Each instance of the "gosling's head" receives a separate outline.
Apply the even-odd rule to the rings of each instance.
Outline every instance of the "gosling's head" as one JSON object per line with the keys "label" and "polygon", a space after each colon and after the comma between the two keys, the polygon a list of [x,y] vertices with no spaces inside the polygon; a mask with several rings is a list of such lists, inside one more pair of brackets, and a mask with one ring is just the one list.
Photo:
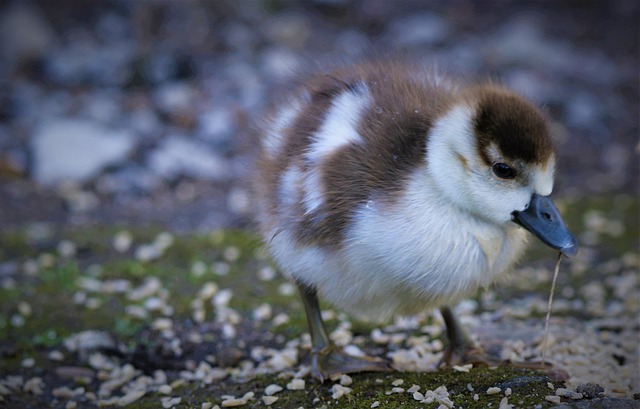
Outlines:
{"label": "gosling's head", "polygon": [[553,143],[545,116],[537,107],[511,91],[492,85],[486,85],[472,88],[464,92],[435,123],[429,139],[427,154],[428,170],[443,194],[453,204],[486,221],[500,225],[509,225],[514,222],[526,228],[547,244],[569,256],[575,254],[577,247],[576,240],[568,231],[549,196],[553,189],[555,167],[556,163]]}

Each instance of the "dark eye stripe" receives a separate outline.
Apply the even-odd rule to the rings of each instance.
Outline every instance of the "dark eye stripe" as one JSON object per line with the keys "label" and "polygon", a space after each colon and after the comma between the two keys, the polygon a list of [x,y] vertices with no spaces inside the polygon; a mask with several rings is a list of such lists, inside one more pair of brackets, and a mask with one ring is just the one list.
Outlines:
{"label": "dark eye stripe", "polygon": [[513,168],[508,165],[504,163],[495,163],[492,167],[494,174],[498,177],[502,179],[511,179],[515,178],[516,174],[516,172]]}

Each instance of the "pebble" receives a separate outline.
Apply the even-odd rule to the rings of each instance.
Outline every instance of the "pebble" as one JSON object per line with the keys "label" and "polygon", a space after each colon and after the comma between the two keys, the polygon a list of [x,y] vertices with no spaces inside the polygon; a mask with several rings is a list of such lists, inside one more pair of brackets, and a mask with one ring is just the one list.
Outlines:
{"label": "pebble", "polygon": [[232,399],[227,399],[222,401],[221,405],[223,406],[221,407],[233,407],[242,406],[246,404],[246,400],[238,398],[230,398]]}
{"label": "pebble", "polygon": [[340,384],[344,386],[349,386],[353,384],[353,380],[350,376],[346,374],[342,374],[340,378]]}
{"label": "pebble", "polygon": [[465,364],[467,365],[458,366],[460,365],[455,365],[452,367],[455,371],[464,372],[469,372],[472,367],[473,369],[473,364]]}
{"label": "pebble", "polygon": [[124,230],[119,232],[113,237],[112,241],[112,245],[115,250],[120,253],[124,253],[130,250],[133,240],[133,235],[128,231]]}
{"label": "pebble", "polygon": [[181,397],[162,397],[161,400],[162,406],[164,409],[168,409],[173,407],[181,403],[182,399]]}
{"label": "pebble", "polygon": [[269,384],[265,389],[264,394],[268,396],[271,396],[283,390],[284,389],[280,386],[276,384]]}
{"label": "pebble", "polygon": [[96,122],[82,119],[56,119],[43,124],[36,130],[31,142],[34,160],[34,176],[37,181],[45,185],[52,185],[67,181],[84,182],[97,175],[106,166],[124,160],[133,148],[135,139],[130,131],[109,129]]}
{"label": "pebble", "polygon": [[136,390],[134,391],[128,392],[128,393],[118,399],[118,405],[121,406],[125,406],[130,404],[138,400],[143,397],[146,393],[146,391],[144,390]]}
{"label": "pebble", "polygon": [[21,365],[22,367],[26,368],[30,368],[34,367],[35,363],[35,359],[33,358],[26,358],[22,360]]}
{"label": "pebble", "polygon": [[305,388],[305,383],[304,379],[294,379],[286,385],[287,389],[292,390],[304,390]]}
{"label": "pebble", "polygon": [[271,405],[277,401],[278,399],[278,397],[274,396],[264,396],[263,395],[262,400],[265,405]]}
{"label": "pebble", "polygon": [[75,394],[74,391],[69,388],[65,386],[64,387],[54,388],[51,393],[55,398],[69,399],[76,395]]}
{"label": "pebble", "polygon": [[372,408],[376,408],[380,406],[380,402],[378,401],[374,401],[371,405],[370,407]]}
{"label": "pebble", "polygon": [[508,403],[508,399],[507,397],[503,397],[499,404],[499,409],[511,409],[515,406],[513,405]]}
{"label": "pebble", "polygon": [[550,402],[552,403],[556,403],[556,404],[561,402],[561,398],[559,396],[553,395],[547,395],[549,396],[545,396],[545,400]]}
{"label": "pebble", "polygon": [[150,155],[148,161],[148,166],[157,174],[168,180],[174,180],[181,176],[188,176],[200,179],[219,181],[228,180],[230,167],[225,159],[205,145],[196,141],[191,140],[185,137],[171,136],[164,139],[158,147]]}
{"label": "pebble", "polygon": [[351,393],[352,389],[341,385],[339,384],[334,384],[331,389],[332,393],[332,398],[336,400],[337,400],[346,395]]}
{"label": "pebble", "polygon": [[501,388],[497,387],[489,387],[486,392],[488,395],[497,394],[501,392]]}
{"label": "pebble", "polygon": [[44,393],[44,389],[45,385],[41,377],[33,377],[25,382],[23,386],[23,390],[28,393],[31,393],[35,395],[40,395]]}

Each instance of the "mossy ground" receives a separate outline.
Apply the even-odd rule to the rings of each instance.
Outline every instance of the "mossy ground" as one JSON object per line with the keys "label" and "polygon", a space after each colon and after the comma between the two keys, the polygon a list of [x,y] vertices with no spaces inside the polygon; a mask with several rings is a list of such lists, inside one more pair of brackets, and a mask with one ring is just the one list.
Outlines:
{"label": "mossy ground", "polygon": [[[206,235],[186,235],[177,237],[162,257],[148,261],[137,261],[133,252],[137,245],[152,242],[161,230],[143,229],[132,231],[133,245],[131,250],[119,252],[113,248],[113,237],[125,227],[62,228],[44,236],[29,230],[4,231],[0,233],[0,278],[3,284],[0,288],[0,379],[9,374],[21,374],[27,378],[42,376],[47,386],[44,395],[36,396],[26,393],[19,393],[0,403],[20,407],[64,407],[65,401],[52,399],[51,388],[63,385],[75,388],[75,382],[57,379],[52,373],[54,367],[81,365],[73,354],[67,354],[63,362],[52,362],[46,355],[53,349],[62,349],[61,342],[69,335],[88,329],[105,330],[131,350],[145,340],[143,336],[155,314],[144,320],[125,314],[125,307],[133,303],[122,293],[83,292],[96,300],[92,309],[77,300],[82,278],[97,278],[104,280],[126,279],[135,287],[151,276],[157,277],[168,291],[168,302],[175,310],[172,318],[177,322],[194,325],[191,316],[191,302],[196,292],[207,282],[215,282],[219,287],[232,289],[234,294],[230,305],[250,321],[251,312],[261,303],[270,303],[275,313],[286,312],[291,320],[281,327],[253,324],[242,334],[251,334],[254,343],[281,334],[285,340],[296,337],[307,330],[301,303],[295,295],[282,295],[279,289],[284,280],[278,277],[270,281],[259,280],[255,272],[267,263],[258,238],[244,231],[221,231]],[[544,397],[553,393],[542,373],[500,367],[496,369],[473,368],[469,373],[446,370],[430,373],[363,374],[354,376],[353,392],[338,401],[331,399],[331,384],[318,384],[308,379],[305,391],[282,391],[273,407],[291,408],[304,407],[336,407],[369,408],[373,402],[380,401],[380,407],[423,407],[407,393],[387,394],[394,379],[403,378],[405,388],[417,383],[423,391],[446,385],[457,408],[497,407],[504,394],[486,395],[486,389],[512,379],[527,376],[537,379],[523,388],[514,388],[508,401],[518,407],[550,406]],[[621,196],[565,203],[568,224],[581,234],[586,232],[584,215],[597,210],[609,219],[623,221],[625,229],[620,235],[602,235],[595,257],[605,260],[637,252],[639,200]],[[272,383],[287,384],[275,374],[240,381],[231,379],[208,385],[189,383],[174,392],[173,396],[182,396],[181,408],[199,408],[204,401],[220,404],[222,395],[240,396],[249,391],[255,392],[257,398],[243,407],[265,407],[260,398],[265,387]],[[536,243],[524,264],[552,264],[553,252]],[[158,394],[147,395],[130,406],[134,408],[161,407]],[[567,274],[560,277],[559,285],[580,285],[569,280],[587,281],[598,277],[596,272],[576,277]],[[74,243],[77,251],[71,256],[60,256],[58,246],[62,239]],[[354,322],[353,333],[367,336],[373,326]],[[520,292],[502,288],[497,293],[506,299],[520,297]],[[222,274],[215,274],[216,263],[224,263],[229,269]],[[30,368],[22,367],[25,358],[34,358],[35,364]],[[546,292],[546,287],[530,290]],[[212,310],[208,305],[207,315],[211,318]],[[331,328],[336,321],[327,321]],[[469,383],[476,392],[467,389]],[[480,400],[472,399],[475,392]],[[272,333],[266,338],[260,335]]]}

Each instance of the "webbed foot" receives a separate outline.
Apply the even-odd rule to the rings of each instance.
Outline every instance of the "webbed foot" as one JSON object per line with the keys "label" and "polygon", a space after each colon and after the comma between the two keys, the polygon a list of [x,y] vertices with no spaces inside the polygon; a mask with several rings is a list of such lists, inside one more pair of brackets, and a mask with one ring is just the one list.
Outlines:
{"label": "webbed foot", "polygon": [[312,366],[311,370],[313,376],[321,382],[334,376],[340,374],[344,374],[364,372],[384,372],[392,370],[391,366],[385,361],[381,359],[366,356],[358,357],[347,354],[335,345],[332,344],[319,351],[313,351],[311,359]]}

